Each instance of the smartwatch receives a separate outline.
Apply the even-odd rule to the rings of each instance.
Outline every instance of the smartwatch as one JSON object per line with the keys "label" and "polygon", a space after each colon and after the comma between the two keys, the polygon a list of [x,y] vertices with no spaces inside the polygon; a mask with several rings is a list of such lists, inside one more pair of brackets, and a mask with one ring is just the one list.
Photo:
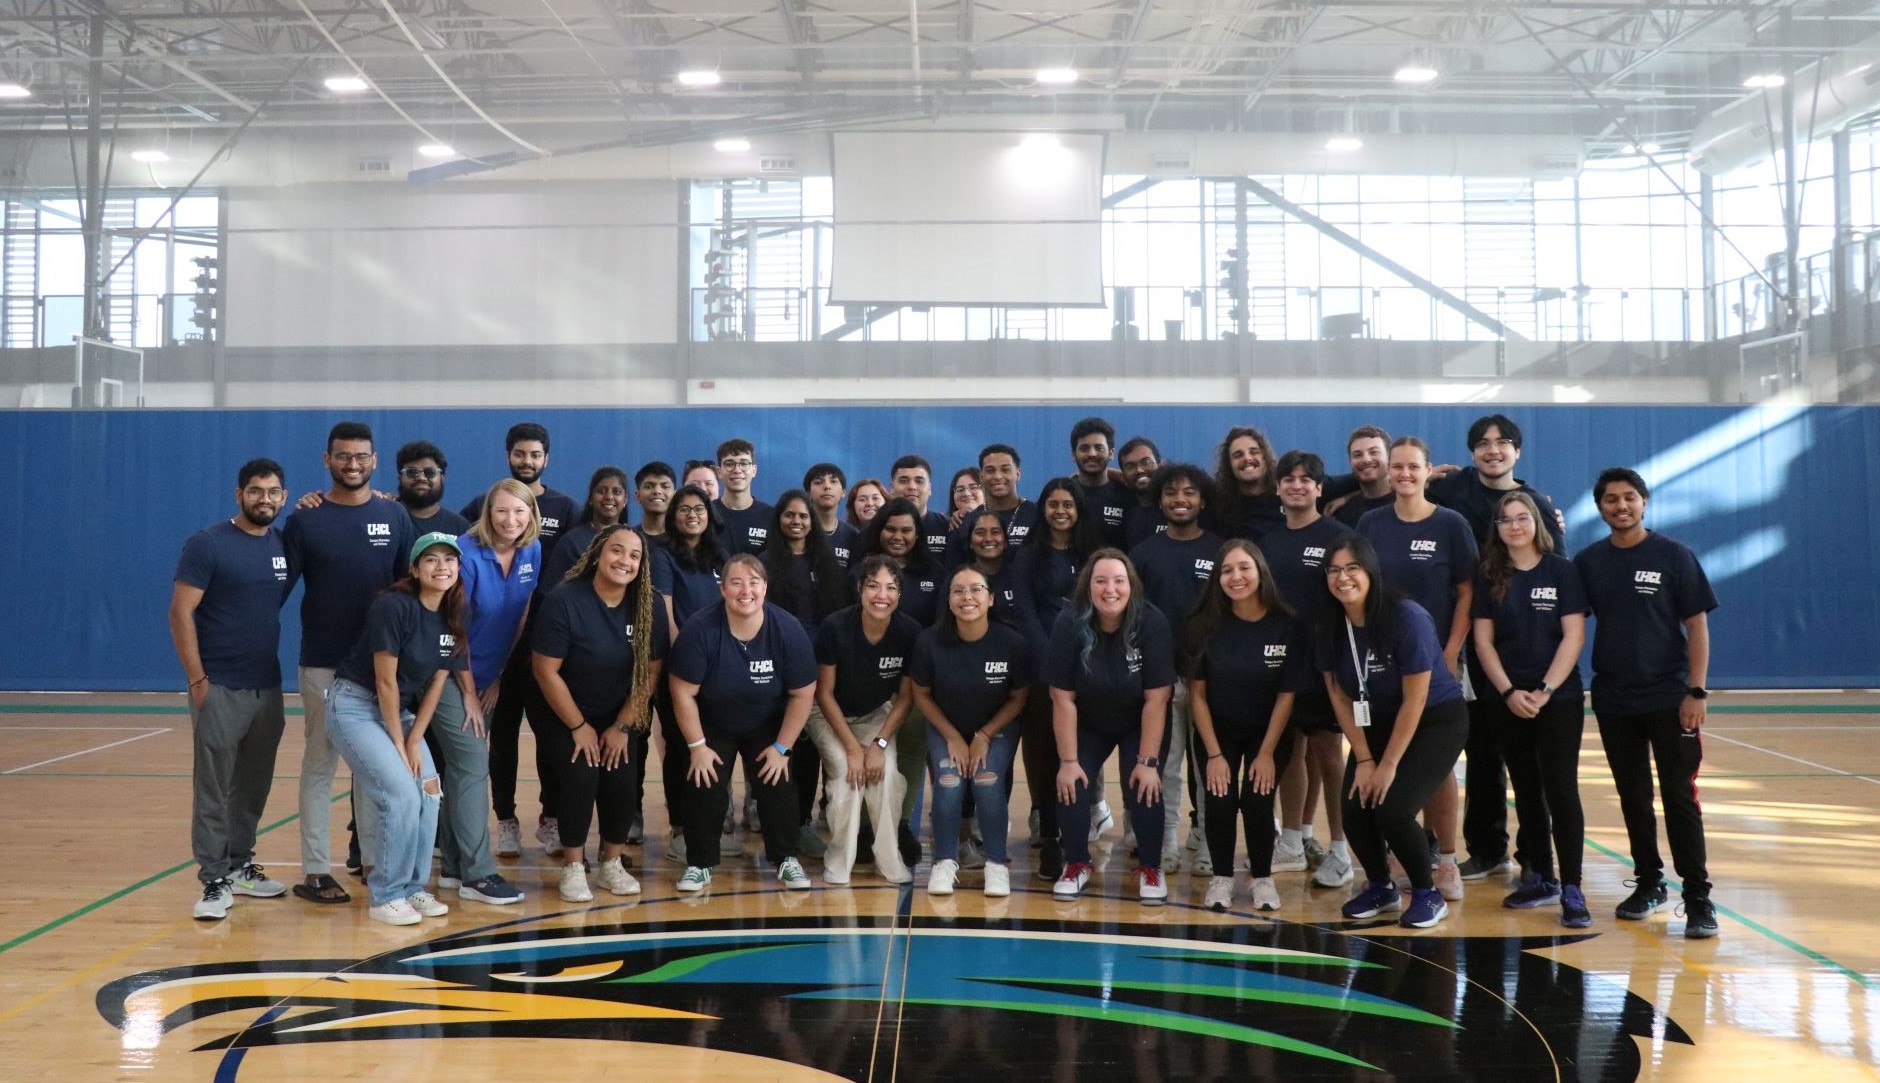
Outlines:
{"label": "smartwatch", "polygon": [[1139,756],[1137,761],[1139,766],[1145,766],[1158,769],[1160,765],[1158,757],[1150,756]]}
{"label": "smartwatch", "polygon": [[1708,698],[1709,692],[1707,688],[1700,686],[1693,685],[1687,689],[1688,695],[1692,698],[1703,700]]}
{"label": "smartwatch", "polygon": [[773,742],[772,749],[776,751],[780,756],[787,758],[791,755],[792,749],[779,743]]}
{"label": "smartwatch", "polygon": [[885,751],[890,747],[891,743],[889,738],[881,736],[877,736],[871,740],[875,747]]}
{"label": "smartwatch", "polygon": [[1555,687],[1543,681],[1539,689],[1542,695],[1550,696],[1556,691]]}

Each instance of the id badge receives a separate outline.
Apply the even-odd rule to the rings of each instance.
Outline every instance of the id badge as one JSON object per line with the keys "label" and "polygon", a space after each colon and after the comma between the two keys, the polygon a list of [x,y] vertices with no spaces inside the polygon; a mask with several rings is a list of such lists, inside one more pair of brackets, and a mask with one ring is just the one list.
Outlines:
{"label": "id badge", "polygon": [[1355,726],[1359,728],[1368,728],[1371,724],[1371,706],[1366,698],[1352,702],[1352,708]]}

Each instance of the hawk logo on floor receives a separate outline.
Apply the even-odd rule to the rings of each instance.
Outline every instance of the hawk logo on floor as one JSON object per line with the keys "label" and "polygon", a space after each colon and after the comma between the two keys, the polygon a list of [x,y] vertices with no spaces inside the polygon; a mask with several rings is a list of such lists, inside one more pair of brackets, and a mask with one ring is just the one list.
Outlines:
{"label": "hawk logo on floor", "polygon": [[[903,1050],[899,1071],[927,1079],[906,1052],[973,1038],[1016,1077],[1049,1078],[1054,1065],[1075,1063],[1079,1082],[1140,1079],[1154,1061],[1162,1078],[1178,1078],[1184,1065],[1258,1057],[1286,1077],[1350,1076],[1353,1071],[1419,1079],[1438,1063],[1508,1079],[1557,1079],[1560,1065],[1573,1064],[1580,1079],[1635,1080],[1640,1068],[1638,1037],[1689,1044],[1682,1028],[1619,985],[1530,952],[1586,937],[1472,938],[1366,936],[1373,928],[1258,921],[1149,927],[1072,921],[914,918],[751,919],[734,931],[710,921],[649,922],[642,903],[632,924],[608,924],[606,906],[424,943],[365,960],[241,962],[153,971],[119,979],[98,992],[97,1009],[111,1026],[149,1036],[189,1026],[198,1051],[224,1051],[217,1079],[234,1079],[247,1050],[281,1045],[414,1038],[500,1041],[506,1038],[612,1039],[790,1058],[789,1049],[823,1051],[809,1067],[859,1081],[892,1073],[894,1048]],[[772,1030],[779,1006],[802,1041],[780,1047]],[[884,987],[904,1005],[881,1014]],[[227,1016],[223,1034],[201,1021]]]}

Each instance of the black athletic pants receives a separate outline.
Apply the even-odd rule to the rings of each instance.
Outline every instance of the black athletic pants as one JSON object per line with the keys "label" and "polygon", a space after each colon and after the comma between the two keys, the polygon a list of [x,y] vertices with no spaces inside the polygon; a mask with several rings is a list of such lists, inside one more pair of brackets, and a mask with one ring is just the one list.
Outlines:
{"label": "black athletic pants", "polygon": [[[1467,710],[1460,699],[1426,708],[1396,770],[1395,777],[1381,804],[1366,809],[1350,796],[1357,769],[1355,749],[1348,759],[1342,790],[1345,829],[1350,847],[1371,882],[1380,883],[1390,880],[1387,853],[1395,853],[1415,889],[1430,889],[1433,883],[1428,838],[1417,816],[1435,793],[1446,773],[1452,772],[1467,740],[1469,725]],[[1392,726],[1374,724],[1365,735],[1373,759],[1388,747]]]}
{"label": "black athletic pants", "polygon": [[1259,733],[1233,733],[1218,725],[1215,734],[1231,775],[1226,796],[1217,796],[1206,789],[1206,771],[1212,766],[1197,736],[1195,743],[1201,763],[1197,770],[1205,802],[1206,837],[1216,876],[1232,876],[1236,825],[1244,824],[1250,872],[1254,878],[1269,877],[1276,837],[1274,811],[1278,790],[1277,779],[1291,758],[1295,737],[1289,725],[1275,749],[1275,789],[1259,795],[1246,774],[1255,757],[1264,738],[1264,726]]}
{"label": "black athletic pants", "polygon": [[493,808],[499,820],[516,819],[516,796],[519,762],[519,735],[525,713],[535,738],[535,764],[540,785],[540,798],[544,816],[551,813],[560,805],[556,784],[558,776],[544,750],[544,728],[565,728],[543,699],[532,670],[531,652],[526,637],[518,644],[503,673],[497,702],[487,721],[490,737],[489,769]]}
{"label": "black athletic pants", "polygon": [[598,807],[600,840],[607,843],[624,845],[641,802],[640,774],[634,767],[646,757],[650,736],[646,733],[629,734],[628,761],[611,770],[591,765],[583,758],[576,760],[574,735],[558,717],[551,716],[554,726],[544,725],[536,738],[555,780],[561,804],[547,810],[555,814],[562,848],[584,847],[590,825]]}
{"label": "black athletic pants", "polygon": [[1527,869],[1549,879],[1556,878],[1555,856],[1559,859],[1557,877],[1563,884],[1581,884],[1584,843],[1584,818],[1578,787],[1578,770],[1583,728],[1583,701],[1575,681],[1569,694],[1553,696],[1534,719],[1516,717],[1499,698],[1487,701],[1513,788],[1518,822],[1518,848]]}
{"label": "black athletic pants", "polygon": [[[1500,738],[1499,715],[1505,714],[1485,673],[1474,659],[1472,649],[1467,652],[1471,682],[1478,698],[1467,705],[1469,727],[1464,780],[1464,805],[1461,828],[1464,845],[1470,856],[1481,863],[1497,865],[1508,856],[1507,781]],[[1525,854],[1517,852],[1524,864],[1532,865]]]}
{"label": "black athletic pants", "polygon": [[1711,885],[1707,877],[1706,843],[1696,781],[1702,760],[1701,730],[1683,731],[1676,707],[1654,712],[1597,715],[1599,731],[1619,795],[1637,879],[1641,884],[1661,881],[1664,865],[1657,843],[1652,770],[1655,761],[1673,861],[1687,898],[1708,897]]}
{"label": "black athletic pants", "polygon": [[[767,859],[775,866],[785,858],[797,856],[799,832],[796,784],[789,777],[768,785],[761,780],[757,757],[779,737],[774,727],[741,737],[707,734],[708,746],[721,757],[713,785],[697,787],[688,779],[683,780],[685,836],[689,866],[711,868],[720,862],[720,833],[729,805],[733,768],[737,760],[744,760],[746,784],[758,803]],[[675,746],[682,762],[690,762],[683,738]],[[792,775],[798,765],[791,761]]]}

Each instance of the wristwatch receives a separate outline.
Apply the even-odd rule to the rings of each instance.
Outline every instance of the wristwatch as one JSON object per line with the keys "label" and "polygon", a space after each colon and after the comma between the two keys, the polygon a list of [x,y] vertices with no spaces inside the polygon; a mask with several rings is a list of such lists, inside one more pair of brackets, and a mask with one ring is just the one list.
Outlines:
{"label": "wristwatch", "polygon": [[1138,756],[1138,765],[1153,768],[1160,768],[1159,757],[1150,756]]}
{"label": "wristwatch", "polygon": [[1692,685],[1687,690],[1688,695],[1692,698],[1703,700],[1708,698],[1709,692],[1707,688],[1700,686]]}
{"label": "wristwatch", "polygon": [[792,752],[792,748],[784,745],[779,742],[773,742],[772,749],[778,753],[782,757],[788,758]]}
{"label": "wristwatch", "polygon": [[877,748],[886,751],[890,746],[891,742],[888,737],[878,736],[872,739],[872,742]]}
{"label": "wristwatch", "polygon": [[1555,687],[1545,682],[1543,682],[1539,690],[1542,695],[1551,696],[1555,690]]}

